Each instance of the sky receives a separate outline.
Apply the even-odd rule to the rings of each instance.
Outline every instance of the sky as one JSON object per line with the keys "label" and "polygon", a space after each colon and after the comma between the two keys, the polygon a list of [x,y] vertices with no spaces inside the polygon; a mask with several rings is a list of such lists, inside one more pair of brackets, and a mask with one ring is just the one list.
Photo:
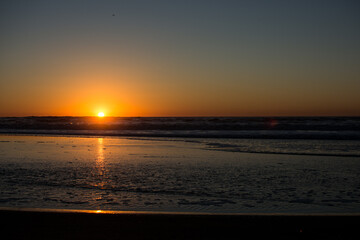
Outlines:
{"label": "sky", "polygon": [[360,116],[360,1],[304,0],[263,1],[207,0],[143,0],[114,1],[106,0],[53,0],[33,1],[1,0],[0,8],[0,116],[92,116],[101,111],[108,116]]}

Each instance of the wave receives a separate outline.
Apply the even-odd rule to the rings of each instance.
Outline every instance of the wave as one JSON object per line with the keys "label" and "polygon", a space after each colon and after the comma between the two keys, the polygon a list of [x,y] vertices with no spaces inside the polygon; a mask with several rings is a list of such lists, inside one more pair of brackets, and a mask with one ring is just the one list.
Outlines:
{"label": "wave", "polygon": [[356,130],[360,130],[360,117],[266,117],[109,117],[105,118],[89,117],[2,117],[0,120],[0,129],[32,129],[87,130],[267,130],[271,129],[276,130],[320,130],[331,131],[348,130],[352,131]]}
{"label": "wave", "polygon": [[349,153],[329,153],[303,152],[293,152],[275,151],[271,151],[251,150],[245,150],[234,148],[233,149],[225,148],[221,149],[221,148],[216,149],[214,148],[206,148],[209,150],[223,151],[232,152],[251,153],[262,154],[271,154],[290,155],[309,156],[322,156],[327,157],[325,156],[332,157],[360,157],[360,152],[359,154]]}
{"label": "wave", "polygon": [[244,138],[267,139],[326,139],[349,140],[360,140],[360,117],[275,117],[273,118],[257,117],[157,117],[159,118],[149,117],[140,118],[134,117],[126,117],[128,118],[116,117],[101,118],[93,117],[4,117],[0,119],[0,133],[15,134],[43,134],[66,135],[122,136],[145,137],[175,137],[198,138]]}

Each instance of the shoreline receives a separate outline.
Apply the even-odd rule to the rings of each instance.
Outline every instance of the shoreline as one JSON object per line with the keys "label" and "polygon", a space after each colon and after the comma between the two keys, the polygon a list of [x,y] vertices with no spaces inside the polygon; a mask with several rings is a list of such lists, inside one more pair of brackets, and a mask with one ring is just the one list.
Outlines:
{"label": "shoreline", "polygon": [[360,136],[357,132],[355,134],[350,131],[344,131],[340,133],[336,131],[319,132],[315,133],[314,131],[306,132],[308,131],[291,130],[281,134],[281,130],[267,130],[263,131],[255,130],[242,130],[238,131],[216,130],[197,130],[193,133],[189,134],[189,130],[173,130],[162,132],[164,130],[38,130],[0,129],[0,135],[18,135],[47,136],[79,136],[102,137],[106,136],[109,137],[139,137],[162,138],[185,138],[189,139],[194,138],[206,138],[219,139],[223,138],[230,139],[250,139],[291,140],[330,140],[353,141],[360,140]]}
{"label": "shoreline", "polygon": [[223,214],[189,213],[108,211],[89,210],[40,209],[26,208],[0,208],[0,217],[2,221],[3,234],[11,239],[238,239],[242,237],[271,237],[297,239],[301,238],[312,239],[355,239],[360,236],[357,229],[360,217],[360,213],[352,214],[261,214]]}
{"label": "shoreline", "polygon": [[[223,139],[262,140],[280,140],[275,138],[243,138],[221,137],[207,136],[209,137],[197,137],[187,136],[185,137],[181,136],[169,137],[164,135],[160,136],[150,136],[122,135],[86,134],[71,134],[37,133],[9,133],[1,132],[0,128],[0,136],[11,137],[15,136],[22,137],[51,137],[58,138],[56,137],[69,138],[105,138],[122,139],[154,141],[181,141],[185,142],[192,138],[195,139],[204,139],[202,140],[211,139]],[[258,154],[262,154],[300,156],[308,156],[331,157],[344,157],[355,158],[360,156],[359,154],[344,154],[328,153],[330,154],[322,153],[311,153],[283,152],[259,151],[247,151],[235,149],[226,149],[228,148],[221,149],[221,145],[220,148],[203,148],[206,150],[217,151],[230,152],[243,153]],[[286,138],[282,140],[329,140],[331,141],[336,139],[286,139]],[[340,141],[357,141],[357,139],[343,139]]]}

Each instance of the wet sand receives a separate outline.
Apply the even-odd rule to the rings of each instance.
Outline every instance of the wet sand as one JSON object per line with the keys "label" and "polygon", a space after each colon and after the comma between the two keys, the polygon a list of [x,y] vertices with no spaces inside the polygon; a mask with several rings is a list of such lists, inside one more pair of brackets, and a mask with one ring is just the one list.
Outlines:
{"label": "wet sand", "polygon": [[122,212],[108,212],[96,213],[96,211],[46,210],[48,211],[29,209],[0,209],[2,235],[8,239],[127,239],[234,239],[249,238],[253,239],[257,237],[266,238],[273,237],[277,239],[359,239],[358,226],[360,215],[343,214],[331,215],[275,214],[210,214],[188,213]]}
{"label": "wet sand", "polygon": [[[348,157],[245,153],[219,150],[219,144],[211,144],[217,150],[209,150],[206,144],[187,140],[153,139],[99,138],[50,136],[0,136],[0,207],[9,207],[75,209],[93,209],[131,211],[148,211],[230,213],[360,213],[360,180],[358,176],[360,165],[358,158]],[[270,142],[266,141],[258,144],[258,148]]]}

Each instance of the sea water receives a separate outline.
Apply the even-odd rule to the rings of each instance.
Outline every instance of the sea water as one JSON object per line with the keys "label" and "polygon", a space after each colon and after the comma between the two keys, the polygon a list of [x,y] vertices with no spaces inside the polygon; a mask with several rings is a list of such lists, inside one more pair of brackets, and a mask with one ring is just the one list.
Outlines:
{"label": "sea water", "polygon": [[[17,207],[100,210],[235,213],[360,213],[360,161],[359,118],[288,118],[286,124],[280,119],[242,118],[160,118],[151,119],[116,118],[105,124],[91,118],[9,118],[3,119],[0,140],[0,207]],[[66,127],[69,122],[78,127]]]}

